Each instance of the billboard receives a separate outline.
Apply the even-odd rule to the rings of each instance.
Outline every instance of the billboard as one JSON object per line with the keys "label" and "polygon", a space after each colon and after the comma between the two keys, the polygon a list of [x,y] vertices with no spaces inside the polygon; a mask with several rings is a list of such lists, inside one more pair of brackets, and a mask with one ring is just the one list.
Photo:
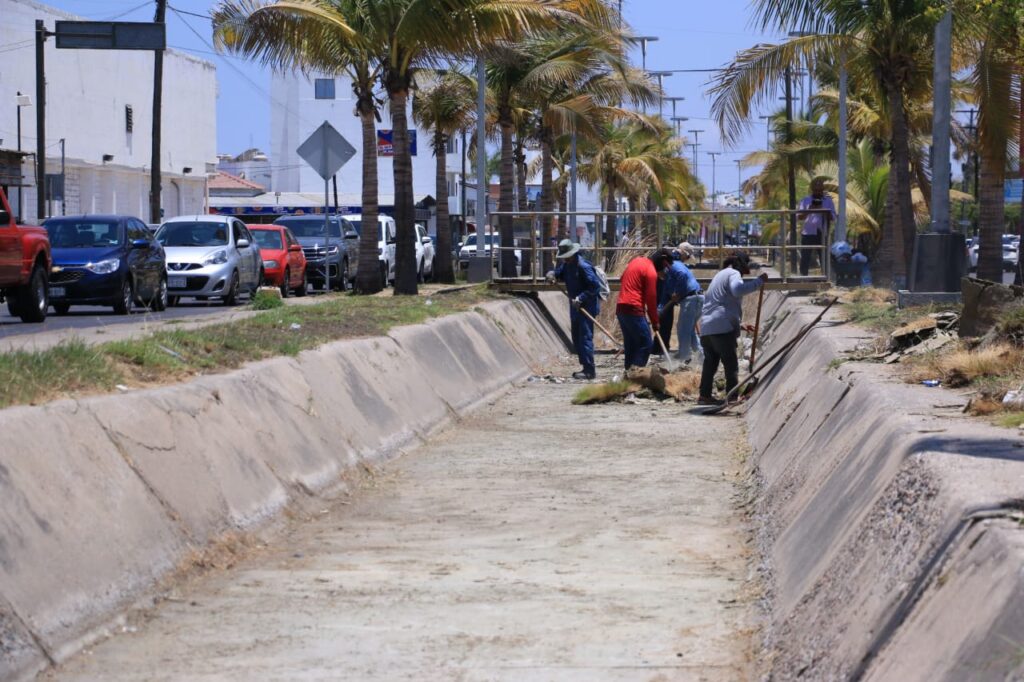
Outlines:
{"label": "billboard", "polygon": [[[394,156],[393,136],[393,130],[377,129],[377,153],[378,157],[390,157]],[[417,156],[417,131],[414,129],[408,131],[411,156]]]}
{"label": "billboard", "polygon": [[1022,203],[1022,194],[1024,194],[1024,180],[1017,178],[1005,180],[1004,193],[1004,199],[1006,203]]}

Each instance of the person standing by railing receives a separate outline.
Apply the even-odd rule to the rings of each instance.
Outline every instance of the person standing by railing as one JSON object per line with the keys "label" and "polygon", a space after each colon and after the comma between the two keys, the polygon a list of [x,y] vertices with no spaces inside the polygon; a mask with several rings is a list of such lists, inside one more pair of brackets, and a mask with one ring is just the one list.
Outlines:
{"label": "person standing by railing", "polygon": [[623,336],[625,368],[646,366],[651,353],[653,342],[652,332],[657,333],[659,325],[659,319],[657,305],[657,283],[672,260],[671,252],[667,249],[662,248],[647,256],[636,257],[630,261],[620,279],[620,291],[616,310],[616,314]]}
{"label": "person standing by railing", "polygon": [[[821,247],[828,232],[828,226],[830,222],[836,219],[836,209],[831,196],[825,194],[824,179],[817,177],[812,180],[811,187],[811,195],[802,199],[798,207],[797,219],[804,221],[802,229],[801,240],[801,246],[817,246],[817,249],[807,248],[800,250],[800,273],[803,277],[808,275],[812,258],[816,258],[819,264],[823,267],[822,251]],[[821,212],[806,212],[812,209],[830,210],[828,214]]]}
{"label": "person standing by railing", "polygon": [[[600,311],[601,283],[593,267],[580,253],[581,246],[565,238],[558,245],[558,251],[554,259],[559,263],[554,271],[547,273],[546,278],[550,283],[557,280],[565,282],[570,299],[570,316],[572,341],[582,367],[582,369],[572,375],[574,379],[590,380],[596,377],[593,337],[594,324],[591,318],[596,318]],[[583,314],[584,309],[591,317]]]}

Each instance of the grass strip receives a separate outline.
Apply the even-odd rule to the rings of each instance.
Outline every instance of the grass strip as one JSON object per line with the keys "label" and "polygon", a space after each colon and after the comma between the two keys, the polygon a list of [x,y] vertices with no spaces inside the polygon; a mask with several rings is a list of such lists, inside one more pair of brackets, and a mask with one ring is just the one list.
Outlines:
{"label": "grass strip", "polygon": [[190,330],[179,329],[163,330],[141,338],[89,346],[80,340],[68,340],[46,350],[0,353],[0,408],[21,404],[37,404],[54,399],[109,392],[119,384],[135,388],[175,382],[192,376],[230,371],[247,363],[279,356],[291,356],[336,340],[384,335],[393,327],[420,323],[433,318],[470,310],[484,302],[509,298],[480,286],[443,295],[419,296],[339,296],[311,305],[294,305],[268,310],[243,320],[221,323]]}

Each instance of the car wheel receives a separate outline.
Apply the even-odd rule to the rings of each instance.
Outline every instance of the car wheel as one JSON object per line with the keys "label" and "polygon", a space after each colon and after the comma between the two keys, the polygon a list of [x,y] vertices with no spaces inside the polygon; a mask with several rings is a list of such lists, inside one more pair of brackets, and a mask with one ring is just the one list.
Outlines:
{"label": "car wheel", "polygon": [[46,274],[43,269],[37,265],[31,273],[28,284],[18,288],[16,295],[8,304],[12,314],[17,314],[23,322],[36,323],[45,321],[49,304],[48,300],[47,281]]}
{"label": "car wheel", "polygon": [[281,296],[283,298],[287,298],[291,295],[290,280],[290,269],[286,268],[282,284],[280,288]]}
{"label": "car wheel", "polygon": [[387,264],[382,262],[381,266],[381,280],[382,288],[387,288],[388,284],[388,277]]}
{"label": "car wheel", "polygon": [[419,265],[417,276],[417,282],[421,284],[425,282],[425,261],[421,258]]}
{"label": "car wheel", "polygon": [[167,281],[166,277],[162,277],[158,286],[157,292],[150,306],[153,311],[160,312],[166,310],[169,301]]}
{"label": "car wheel", "polygon": [[240,284],[238,272],[234,271],[232,274],[229,286],[227,292],[222,298],[224,306],[233,306],[237,304]]}
{"label": "car wheel", "polygon": [[262,266],[259,272],[259,276],[256,282],[255,286],[251,291],[251,295],[254,295],[258,289],[262,287],[266,281],[265,271]]}
{"label": "car wheel", "polygon": [[306,274],[304,271],[301,285],[295,290],[295,294],[300,297],[306,296],[307,292],[308,283],[308,279]]}
{"label": "car wheel", "polygon": [[60,316],[67,315],[70,309],[70,304],[66,303],[53,303],[52,306],[56,315]]}
{"label": "car wheel", "polygon": [[120,297],[114,304],[114,310],[117,315],[127,315],[131,313],[134,305],[135,296],[132,281],[130,277],[126,277],[122,284]]}
{"label": "car wheel", "polygon": [[347,258],[342,260],[342,265],[338,285],[338,290],[343,292],[347,290],[350,276],[349,262]]}

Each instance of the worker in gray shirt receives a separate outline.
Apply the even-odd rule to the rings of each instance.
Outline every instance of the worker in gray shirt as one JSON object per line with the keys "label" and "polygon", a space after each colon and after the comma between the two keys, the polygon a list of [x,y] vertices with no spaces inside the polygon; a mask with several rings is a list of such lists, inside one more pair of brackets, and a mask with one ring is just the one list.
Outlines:
{"label": "worker in gray shirt", "polygon": [[746,252],[739,250],[732,252],[724,261],[725,267],[716,274],[706,291],[701,320],[701,344],[704,351],[704,358],[698,403],[704,405],[721,405],[724,401],[713,397],[714,380],[720,361],[724,368],[726,379],[726,393],[730,392],[738,383],[738,369],[737,342],[741,328],[742,309],[741,297],[762,287],[768,277],[765,272],[755,279],[744,281],[742,275],[750,274],[750,258]]}

